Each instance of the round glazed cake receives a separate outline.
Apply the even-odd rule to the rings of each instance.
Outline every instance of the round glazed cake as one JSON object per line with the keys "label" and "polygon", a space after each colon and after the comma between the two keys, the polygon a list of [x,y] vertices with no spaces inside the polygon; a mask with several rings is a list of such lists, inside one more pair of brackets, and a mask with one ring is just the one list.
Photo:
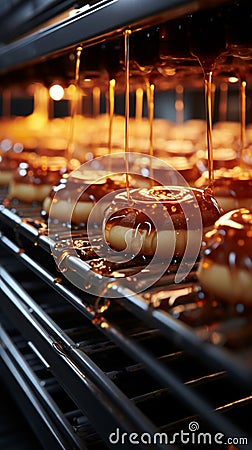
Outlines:
{"label": "round glazed cake", "polygon": [[[244,207],[247,208],[252,208],[252,171],[244,170],[238,166],[236,166],[230,169],[220,169],[214,171],[214,180],[210,189],[212,189],[212,193],[218,202],[225,212]],[[196,187],[203,188],[209,186],[208,174],[206,171],[195,183]]]}
{"label": "round glazed cake", "polygon": [[57,157],[51,157],[44,160],[41,158],[37,158],[32,162],[24,162],[20,163],[11,180],[9,185],[8,198],[9,200],[14,199],[27,203],[38,202],[42,202],[49,193],[52,187],[66,170],[66,162],[65,158]]}
{"label": "round glazed cake", "polygon": [[209,294],[215,296],[219,299],[233,303],[246,303],[252,301],[252,209],[241,208],[229,212],[220,217],[216,222],[213,230],[206,234],[206,245],[199,266],[198,273],[198,277],[204,291]]}
{"label": "round glazed cake", "polygon": [[116,195],[110,207],[106,212],[106,216],[104,222],[104,232],[108,245],[115,250],[119,251],[127,249],[134,252],[136,236],[140,237],[141,244],[140,253],[150,256],[155,254],[158,244],[158,252],[161,258],[167,256],[174,250],[174,256],[182,257],[184,253],[190,236],[192,244],[198,241],[201,230],[210,228],[221,214],[221,210],[213,197],[201,190],[192,188],[180,187],[157,186],[150,189],[136,189],[130,191],[130,204],[128,201],[127,192],[123,192]]}
{"label": "round glazed cake", "polygon": [[[59,180],[59,183],[53,186],[43,202],[43,207],[41,213],[43,217],[48,218],[55,219],[61,222],[65,222],[67,217],[71,217],[71,222],[75,225],[82,225],[87,223],[90,214],[95,204],[108,194],[118,190],[125,189],[125,174],[113,174],[108,177],[104,171],[90,171],[90,173],[77,170],[70,176],[66,175]],[[134,176],[129,175],[130,183],[134,185],[146,186],[150,184],[148,177],[144,177],[140,175]],[[109,203],[105,201],[102,206],[102,210],[105,210]]]}

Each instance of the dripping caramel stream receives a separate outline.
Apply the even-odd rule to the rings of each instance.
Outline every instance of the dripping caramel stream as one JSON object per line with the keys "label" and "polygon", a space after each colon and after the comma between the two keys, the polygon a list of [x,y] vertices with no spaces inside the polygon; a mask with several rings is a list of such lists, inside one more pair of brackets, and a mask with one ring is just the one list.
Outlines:
{"label": "dripping caramel stream", "polygon": [[32,116],[34,120],[38,120],[39,119],[40,124],[46,124],[48,120],[48,92],[47,88],[43,85],[39,83],[35,83],[34,98],[34,108]]}
{"label": "dripping caramel stream", "polygon": [[154,177],[153,172],[152,157],[154,156],[153,141],[153,130],[154,110],[154,90],[155,92],[154,84],[152,84],[148,81],[146,82],[147,92],[148,109],[149,121],[149,145],[150,165],[149,169],[150,171],[150,180],[151,188],[154,184]]}
{"label": "dripping caramel stream", "polygon": [[111,169],[111,163],[112,145],[112,133],[114,114],[115,94],[115,87],[116,83],[115,79],[110,79],[109,82],[109,121],[108,140],[109,162],[107,177],[110,175]]}
{"label": "dripping caramel stream", "polygon": [[184,121],[184,102],[183,98],[184,90],[183,86],[180,84],[178,85],[177,85],[175,90],[176,96],[175,106],[176,114],[176,123],[178,124],[182,124]]}
{"label": "dripping caramel stream", "polygon": [[115,87],[116,83],[115,79],[110,79],[109,84],[109,152],[111,155],[112,149],[112,130],[114,114],[115,94]]}
{"label": "dripping caramel stream", "polygon": [[205,89],[205,96],[206,118],[207,145],[208,165],[208,175],[210,187],[211,187],[214,180],[213,161],[213,155],[212,132],[212,70],[205,70],[203,66],[204,77]]}
{"label": "dripping caramel stream", "polygon": [[240,119],[241,123],[240,134],[240,145],[239,160],[239,164],[240,168],[242,165],[242,161],[245,145],[246,147],[246,87],[247,83],[244,79],[241,81],[240,90],[240,107],[241,115]]}
{"label": "dripping caramel stream", "polygon": [[75,76],[74,84],[74,88],[73,95],[71,103],[70,124],[70,128],[67,146],[66,152],[67,160],[67,164],[69,165],[72,157],[73,151],[74,140],[75,118],[77,112],[79,97],[79,86],[80,64],[80,59],[82,51],[82,47],[80,45],[76,50]]}
{"label": "dripping caramel stream", "polygon": [[220,91],[219,110],[219,121],[223,122],[227,120],[227,112],[228,94],[228,83],[224,82],[223,81],[220,85]]}
{"label": "dripping caramel stream", "polygon": [[136,100],[135,113],[135,117],[136,121],[140,121],[142,119],[143,109],[143,89],[141,88],[137,88],[136,91]]}
{"label": "dripping caramel stream", "polygon": [[129,37],[131,33],[131,30],[126,30],[124,34],[125,56],[125,143],[124,141],[125,147],[125,157],[126,175],[125,173],[126,179],[126,185],[127,199],[130,206],[133,202],[130,195],[129,174],[129,97],[130,93],[129,76],[130,72],[129,43]]}
{"label": "dripping caramel stream", "polygon": [[92,94],[93,94],[93,114],[95,117],[99,116],[100,112],[100,102],[101,92],[99,87],[98,86],[94,86]]}

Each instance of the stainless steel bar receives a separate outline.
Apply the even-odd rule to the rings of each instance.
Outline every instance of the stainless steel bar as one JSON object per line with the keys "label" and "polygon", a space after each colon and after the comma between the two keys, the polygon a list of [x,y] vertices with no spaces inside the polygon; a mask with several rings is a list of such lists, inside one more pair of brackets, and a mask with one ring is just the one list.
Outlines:
{"label": "stainless steel bar", "polygon": [[[22,331],[31,329],[32,336],[27,336],[31,341],[34,337],[40,352],[44,355],[56,377],[64,378],[68,381],[67,386],[72,396],[75,391],[75,400],[78,404],[84,400],[84,409],[87,415],[93,415],[88,408],[90,403],[84,397],[95,395],[96,401],[99,405],[100,411],[100,415],[102,415],[102,410],[106,410],[106,420],[104,419],[104,424],[108,421],[110,414],[114,419],[120,417],[120,423],[117,425],[124,429],[133,430],[140,429],[144,432],[148,431],[152,434],[158,431],[153,425],[134,405],[109,379],[90,359],[87,355],[75,348],[73,343],[71,344],[69,338],[64,340],[62,346],[61,341],[62,331],[55,335],[57,326],[49,327],[49,319],[46,320],[46,328],[44,329],[41,324],[33,315],[33,311],[40,312],[37,306],[32,307],[32,300],[29,298],[29,306],[24,304],[24,300],[16,295],[15,291],[16,283],[12,279],[12,289],[7,285],[1,277],[0,284],[1,288],[11,302],[12,313],[13,315],[13,307],[22,314],[22,318],[26,318],[25,325],[18,319]],[[79,391],[74,389],[69,380],[72,378],[77,390],[77,384],[79,384],[79,389],[83,389],[83,397],[79,395]],[[70,369],[71,377],[67,373],[67,368]],[[59,366],[63,364],[62,370]],[[51,354],[50,349],[54,350]],[[92,417],[94,422],[96,418]],[[55,359],[55,352],[57,356]],[[92,397],[88,400],[91,401]]]}
{"label": "stainless steel bar", "polygon": [[197,0],[188,1],[184,0],[160,0],[156,3],[151,0],[140,1],[134,0],[110,0],[106,1],[101,1],[98,5],[83,13],[57,24],[50,28],[41,29],[32,35],[0,48],[0,71],[6,71],[29,62],[36,61],[41,58],[72,47],[80,43],[101,40],[113,32],[121,33],[125,27],[147,24],[154,21],[165,20],[169,18],[173,18],[179,15],[193,12],[199,8],[211,7],[217,4],[223,3],[223,1]]}
{"label": "stainless steel bar", "polygon": [[32,391],[38,400],[41,405],[45,403],[53,418],[51,421],[55,430],[61,430],[62,435],[61,439],[63,442],[63,448],[68,446],[67,442],[68,441],[64,442],[64,432],[68,438],[71,444],[80,449],[86,450],[86,447],[82,441],[75,435],[73,430],[68,422],[53,400],[49,396],[45,388],[42,387],[39,381],[25,360],[18,351],[13,344],[7,333],[5,332],[4,328],[0,326],[0,339],[5,349],[7,354],[11,355],[13,359],[14,364],[17,364],[17,369],[21,377],[28,380],[28,383],[32,386]]}
{"label": "stainless steel bar", "polygon": [[[15,352],[15,357],[17,357],[17,354],[13,347],[4,330],[1,327],[0,332],[0,354],[1,358],[4,363],[8,368],[10,373],[15,379],[18,384],[33,407],[46,425],[48,429],[50,434],[50,438],[53,443],[55,449],[59,448],[63,450],[70,449],[69,445],[60,432],[58,428],[49,416],[47,412],[39,401],[34,392],[25,380],[23,375],[20,371],[15,365],[7,351]],[[25,361],[18,361],[23,364]]]}

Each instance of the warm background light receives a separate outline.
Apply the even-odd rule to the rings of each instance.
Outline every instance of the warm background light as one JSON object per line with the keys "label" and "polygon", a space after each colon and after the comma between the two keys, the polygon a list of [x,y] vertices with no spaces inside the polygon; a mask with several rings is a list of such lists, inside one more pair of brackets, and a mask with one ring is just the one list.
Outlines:
{"label": "warm background light", "polygon": [[236,77],[234,76],[230,76],[232,77],[229,77],[228,81],[231,83],[235,83],[239,81],[240,80]]}
{"label": "warm background light", "polygon": [[57,84],[51,86],[49,90],[49,94],[52,99],[56,101],[58,101],[62,99],[64,95],[64,90],[62,86]]}

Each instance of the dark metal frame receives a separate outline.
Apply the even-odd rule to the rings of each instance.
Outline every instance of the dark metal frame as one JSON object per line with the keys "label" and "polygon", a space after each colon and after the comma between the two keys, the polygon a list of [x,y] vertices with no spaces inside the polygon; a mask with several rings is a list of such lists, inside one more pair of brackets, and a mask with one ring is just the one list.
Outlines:
{"label": "dark metal frame", "polygon": [[[175,319],[164,311],[157,309],[147,302],[141,294],[135,294],[130,288],[126,288],[120,285],[120,279],[111,285],[110,289],[115,290],[119,293],[120,297],[116,300],[126,309],[137,317],[151,326],[157,327],[168,339],[178,343],[183,348],[203,360],[207,357],[208,363],[223,370],[227,370],[235,380],[244,383],[248,386],[252,386],[252,373],[250,365],[231,352],[210,343],[199,334],[197,335],[194,330],[184,324],[180,320]],[[3,233],[0,237],[1,243],[11,250],[21,261],[53,287],[87,317],[92,320],[95,316],[95,297],[86,295],[83,300],[83,292],[68,285],[67,281],[52,274],[47,268],[42,265],[40,261],[36,262],[32,256],[28,253],[23,251],[15,241],[11,240]],[[37,228],[23,220],[20,216],[6,208],[2,207],[0,211],[0,220],[12,229],[15,229],[16,237],[19,236],[18,240],[23,243],[22,237],[35,244],[42,251],[51,254],[51,248],[58,243],[52,241],[46,234],[40,232]],[[64,261],[65,267],[72,271],[80,281],[79,286],[82,279],[84,284],[92,278],[98,287],[97,292],[100,292],[99,285],[99,275],[94,272],[88,262],[82,260],[76,256],[73,256],[69,253]],[[90,303],[93,307],[93,313],[88,307]],[[107,290],[105,295],[109,297],[110,290]],[[169,280],[166,288],[169,290]],[[53,263],[55,263],[52,256],[51,257]]]}
{"label": "dark metal frame", "polygon": [[[34,344],[37,352],[48,365],[54,375],[79,408],[86,414],[105,443],[108,436],[108,430],[113,430],[117,427],[130,433],[134,431],[154,433],[157,429],[141,412],[116,386],[113,382],[64,332],[37,304],[12,277],[4,267],[0,269],[0,286],[5,295],[4,312],[27,340]],[[124,333],[119,326],[103,314],[98,314],[92,303],[92,298],[71,286],[63,279],[59,280],[50,270],[29,253],[29,242],[32,243],[35,253],[49,254],[51,243],[46,235],[8,209],[2,207],[0,218],[3,230],[0,239],[1,245],[19,261],[32,271],[54,290],[63,297],[90,321],[94,327],[132,359],[142,366],[160,385],[170,389],[177,398],[194,411],[196,415],[213,429],[229,435],[244,436],[244,432],[218,412],[213,410],[209,403],[181,381],[175,373],[166,367],[137,341]],[[118,302],[121,308],[127,310],[141,322],[148,324],[166,337],[167,343],[176,345],[187,353],[191,353],[217,370],[217,374],[227,371],[228,376],[240,386],[251,388],[252,377],[250,369],[230,353],[204,341],[185,325],[167,314],[148,305],[144,299],[129,290],[122,289],[119,283],[114,288],[118,289],[123,297]],[[73,264],[74,269],[80,270],[79,276],[88,276],[88,265],[84,263],[85,268],[81,273],[82,261],[78,260],[78,266]],[[22,248],[18,245],[22,242]]]}
{"label": "dark metal frame", "polygon": [[142,1],[136,0],[102,0],[94,5],[88,10],[47,28],[42,28],[26,37],[0,47],[0,72],[6,72],[25,65],[36,62],[71,48],[82,43],[88,45],[105,39],[110,35],[121,33],[125,29],[129,27],[133,29],[161,22],[184,14],[191,13],[202,8],[213,7],[226,1],[224,0],[196,0],[191,1],[181,0],[158,0],[160,1],[146,0]]}
{"label": "dark metal frame", "polygon": [[[58,324],[49,317],[38,304],[18,283],[3,266],[0,270],[1,306],[2,312],[21,333],[26,341],[31,343],[36,354],[51,371],[63,388],[90,420],[103,442],[107,442],[108,430],[114,430],[117,426],[128,432],[155,433],[156,427],[138,407],[137,400],[128,398],[113,381],[114,374],[105,373],[82,348],[75,344]],[[49,286],[52,297],[54,291],[72,305],[104,338],[143,368],[163,388],[172,391],[173,395],[194,412],[193,418],[204,421],[211,428],[229,435],[244,436],[244,432],[222,414],[212,408],[209,402],[180,380],[176,373],[168,368],[133,336],[128,336],[118,324],[105,315],[98,314],[94,306],[95,299],[70,285],[46,264],[40,261],[44,258],[48,262],[52,242],[44,233],[21,217],[34,219],[34,210],[29,208],[22,216],[1,205],[0,212],[1,225],[0,244],[10,255]],[[0,71],[3,75],[17,68],[32,64],[68,50],[79,44],[90,45],[122,32],[126,27],[136,28],[147,26],[207,7],[212,7],[224,1],[149,0],[102,0],[87,11],[49,27],[0,47]],[[169,344],[177,347],[182,352],[205,362],[209,367],[218,370],[213,376],[217,379],[225,373],[232,389],[234,383],[240,388],[251,389],[252,381],[251,367],[235,355],[206,341],[189,327],[162,311],[154,308],[140,295],[121,287],[119,283],[112,288],[118,290],[122,297],[116,301],[121,309],[160,334]],[[46,392],[42,390],[5,330],[0,328],[0,348],[2,373],[10,389],[14,389],[22,404],[27,407],[27,416],[33,419],[38,434],[43,427],[47,448],[85,448],[85,444],[78,440],[60,412],[53,404]],[[69,255],[66,262],[80,277],[89,277],[92,271],[86,262]],[[177,424],[171,423],[170,430]],[[54,418],[49,420],[48,413]]]}

